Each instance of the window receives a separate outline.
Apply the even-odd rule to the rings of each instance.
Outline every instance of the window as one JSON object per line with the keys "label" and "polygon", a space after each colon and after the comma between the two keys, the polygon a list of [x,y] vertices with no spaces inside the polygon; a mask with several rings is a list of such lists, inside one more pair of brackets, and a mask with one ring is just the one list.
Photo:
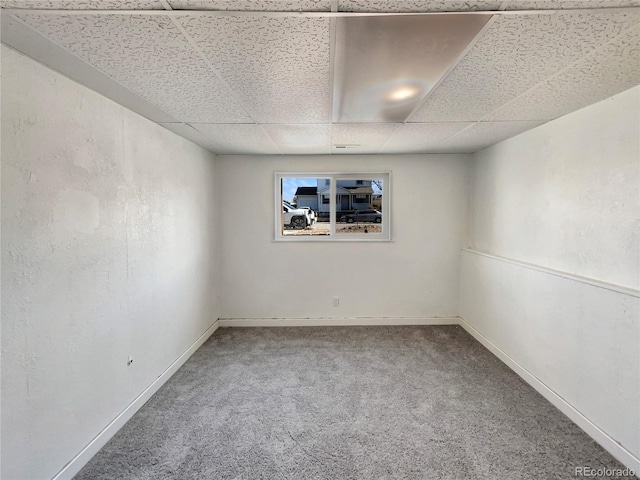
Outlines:
{"label": "window", "polygon": [[275,240],[280,241],[390,241],[390,172],[382,173],[303,173],[275,173]]}

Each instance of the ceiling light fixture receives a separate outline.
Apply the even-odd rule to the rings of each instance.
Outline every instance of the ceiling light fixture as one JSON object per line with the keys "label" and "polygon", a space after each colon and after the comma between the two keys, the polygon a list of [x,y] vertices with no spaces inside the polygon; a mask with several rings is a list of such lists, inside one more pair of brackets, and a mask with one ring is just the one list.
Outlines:
{"label": "ceiling light fixture", "polygon": [[391,93],[388,98],[392,101],[402,101],[410,98],[416,95],[416,91],[413,89],[405,88],[401,88]]}
{"label": "ceiling light fixture", "polygon": [[333,123],[361,123],[365,122],[388,123],[403,122],[441,79],[457,62],[464,51],[491,18],[492,14],[461,14],[429,16],[413,15],[367,17],[367,16],[336,18],[333,97]]}
{"label": "ceiling light fixture", "polygon": [[424,87],[416,82],[412,83],[400,82],[400,86],[396,87],[391,87],[386,94],[384,100],[389,103],[400,103],[412,100],[421,95],[425,89]]}

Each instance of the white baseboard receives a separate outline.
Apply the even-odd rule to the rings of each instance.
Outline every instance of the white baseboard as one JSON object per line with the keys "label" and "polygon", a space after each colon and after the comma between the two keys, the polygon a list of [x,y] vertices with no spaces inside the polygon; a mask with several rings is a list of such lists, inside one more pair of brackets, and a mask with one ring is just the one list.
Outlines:
{"label": "white baseboard", "polygon": [[471,335],[515,372],[552,404],[568,417],[586,433],[626,467],[634,471],[636,475],[640,475],[640,460],[582,414],[555,392],[492,342],[462,318],[458,318],[459,324]]}
{"label": "white baseboard", "polygon": [[284,327],[307,326],[390,326],[413,325],[459,325],[459,317],[426,317],[422,318],[406,317],[356,317],[348,318],[326,317],[324,318],[224,318],[219,319],[219,327]]}
{"label": "white baseboard", "polygon": [[80,471],[89,461],[116,433],[171,377],[191,356],[219,327],[219,321],[217,320],[212,325],[148,387],[141,393],[110,423],[79,453],[52,479],[55,480],[65,480],[70,479]]}

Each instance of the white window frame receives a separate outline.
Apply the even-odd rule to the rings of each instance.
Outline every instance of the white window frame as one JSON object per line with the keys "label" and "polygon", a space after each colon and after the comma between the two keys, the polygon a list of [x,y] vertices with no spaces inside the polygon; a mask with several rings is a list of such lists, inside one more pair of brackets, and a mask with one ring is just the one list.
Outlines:
{"label": "white window frame", "polygon": [[[275,241],[280,242],[391,242],[391,236],[391,179],[392,175],[391,171],[376,171],[372,172],[274,172],[274,223]],[[281,184],[283,178],[319,178],[330,179],[330,188],[329,192],[330,198],[330,235],[307,236],[283,235],[282,228],[282,201]],[[342,234],[336,234],[336,186],[338,180],[370,180],[379,179],[383,180],[382,233]]]}

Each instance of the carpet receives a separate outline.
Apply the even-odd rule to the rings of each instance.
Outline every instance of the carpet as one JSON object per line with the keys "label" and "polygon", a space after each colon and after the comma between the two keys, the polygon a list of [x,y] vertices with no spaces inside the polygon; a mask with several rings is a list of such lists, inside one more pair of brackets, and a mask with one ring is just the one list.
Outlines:
{"label": "carpet", "polygon": [[79,480],[123,479],[574,479],[574,467],[619,468],[623,466],[459,326],[224,328],[218,330],[75,477]]}

